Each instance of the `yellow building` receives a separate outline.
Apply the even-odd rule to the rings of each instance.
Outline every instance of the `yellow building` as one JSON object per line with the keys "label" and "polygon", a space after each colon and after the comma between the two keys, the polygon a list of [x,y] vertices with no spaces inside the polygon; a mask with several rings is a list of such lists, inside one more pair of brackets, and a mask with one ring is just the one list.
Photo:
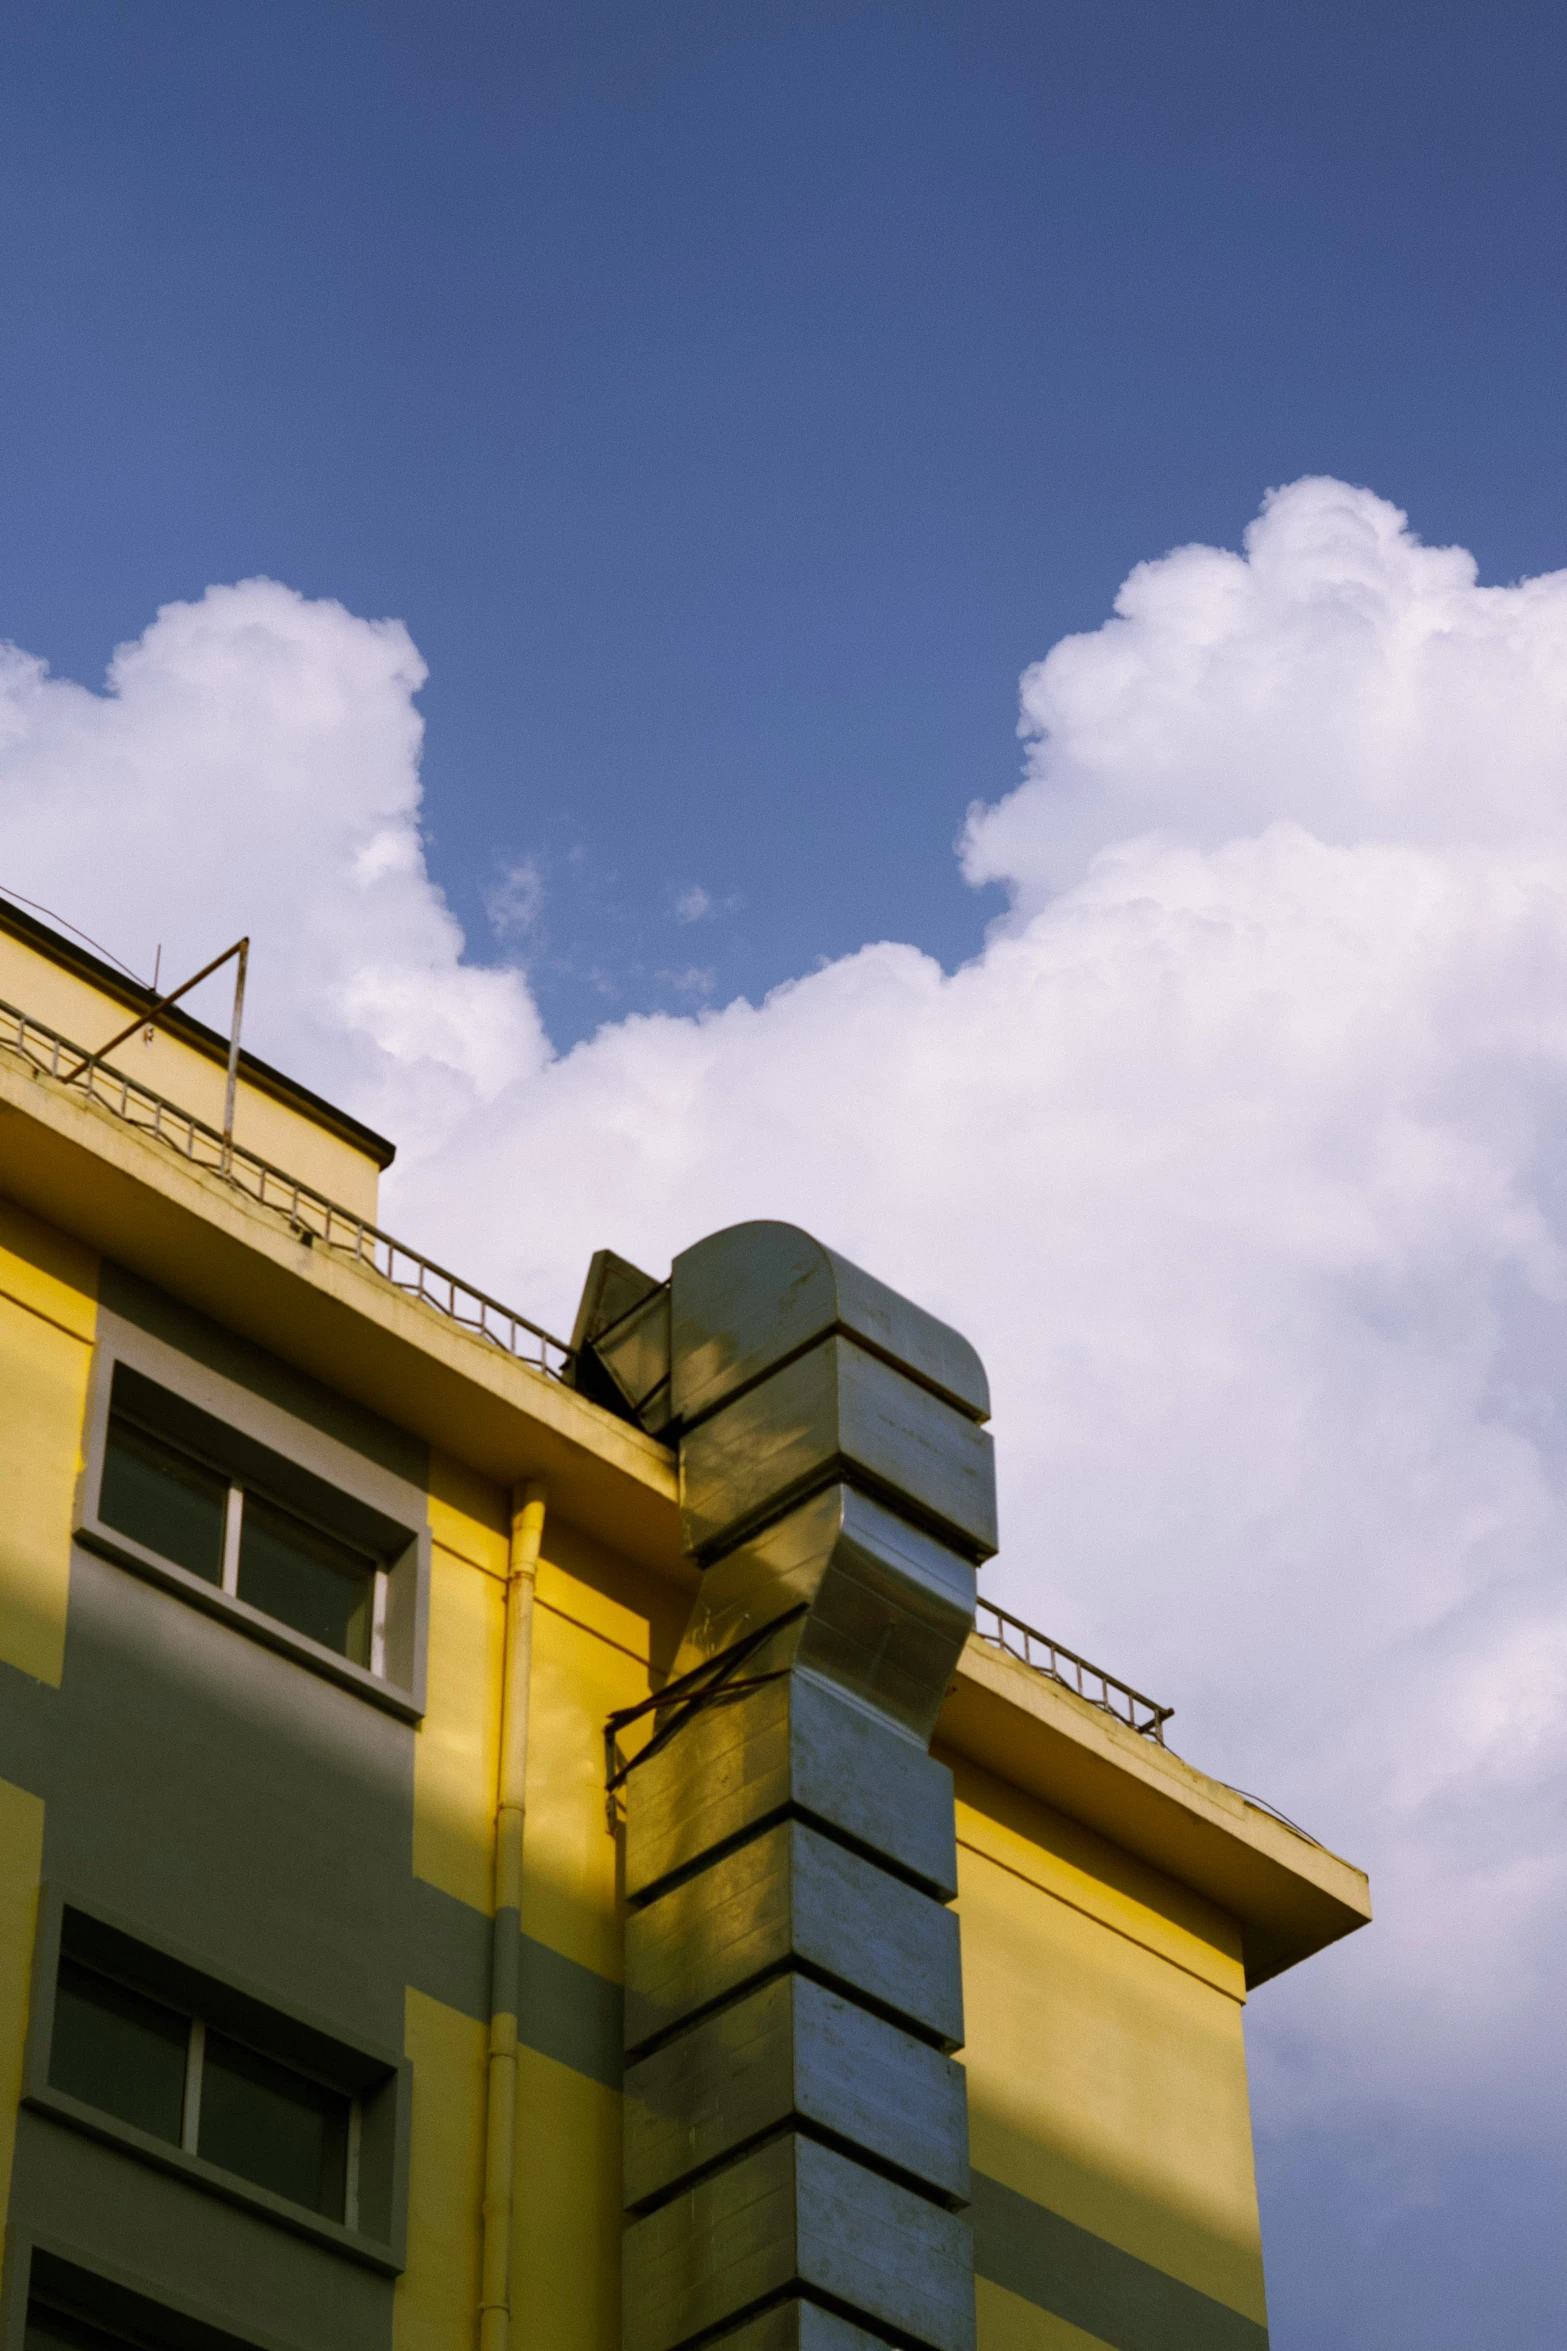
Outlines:
{"label": "yellow building", "polygon": [[302,1088],[244,1056],[232,1150],[221,1135],[227,1043],[180,1013],[83,1069],[148,999],[71,942],[4,907],[0,933],[0,2348],[397,2351],[871,2351],[890,2342],[930,2351],[1262,2351],[1267,2329],[1241,2023],[1247,1990],[1366,1921],[1362,1875],[1165,1749],[1161,1710],[974,1600],[974,1570],[994,1547],[984,1373],[958,1336],[786,1226],[747,1226],[694,1243],[665,1283],[601,1254],[569,1347],[377,1230],[376,1184],[391,1147]]}

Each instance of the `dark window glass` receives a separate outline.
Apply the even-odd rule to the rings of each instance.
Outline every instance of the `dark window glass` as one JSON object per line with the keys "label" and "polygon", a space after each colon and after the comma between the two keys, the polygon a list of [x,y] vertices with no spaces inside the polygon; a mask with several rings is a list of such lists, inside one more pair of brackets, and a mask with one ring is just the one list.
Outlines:
{"label": "dark window glass", "polygon": [[24,2351],[125,2351],[129,2338],[106,2332],[97,2326],[34,2302],[29,2304]]}
{"label": "dark window glass", "polygon": [[29,2303],[23,2351],[126,2351],[134,2345],[136,2351],[153,2351],[166,2339],[139,2332],[133,2336],[107,2331],[98,2325],[34,2301]]}
{"label": "dark window glass", "polygon": [[249,1491],[244,1497],[237,1590],[241,1599],[358,1664],[369,1665],[374,1569],[365,1555]]}
{"label": "dark window glass", "polygon": [[197,2152],[207,2160],[277,2194],[337,2220],[344,2218],[349,2099],[342,2093],[315,2082],[210,2030],[206,2039]]}
{"label": "dark window glass", "polygon": [[49,2069],[51,2086],[176,2145],[180,2140],[189,2031],[188,2020],[174,2011],[67,1958],[60,1965]]}
{"label": "dark window glass", "polygon": [[214,1584],[221,1581],[228,1479],[128,1420],[111,1415],[98,1511],[104,1523]]}

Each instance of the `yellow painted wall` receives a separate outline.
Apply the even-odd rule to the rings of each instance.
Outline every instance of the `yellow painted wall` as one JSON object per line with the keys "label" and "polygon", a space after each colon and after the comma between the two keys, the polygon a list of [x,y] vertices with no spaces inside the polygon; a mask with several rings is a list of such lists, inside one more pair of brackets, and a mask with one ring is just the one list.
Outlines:
{"label": "yellow painted wall", "polygon": [[0,1519],[0,1660],[58,1687],[63,1669],[70,1568],[71,1530],[96,1317],[97,1261],[92,1254],[7,1202],[0,1201],[0,1490],[7,1498]]}
{"label": "yellow painted wall", "polygon": [[617,1844],[606,1813],[603,1731],[607,1714],[648,1697],[654,1672],[666,1673],[690,1609],[686,1595],[621,1562],[591,1540],[559,1521],[547,1521],[535,1609],[533,1694],[529,1749],[524,1891],[524,1931],[555,1950],[617,1983],[622,1973]]}
{"label": "yellow painted wall", "polygon": [[32,1956],[42,1864],[44,1807],[38,1797],[0,1780],[0,2266],[3,2262],[4,2219],[8,2206],[17,2114],[22,2086]]}
{"label": "yellow painted wall", "polygon": [[[534,1613],[522,1924],[525,1935],[612,1985],[622,1976],[618,1845],[605,1810],[603,1732],[606,1714],[649,1695],[653,1670],[666,1671],[689,1609],[685,1595],[628,1566],[559,1519],[547,1514]],[[490,1913],[508,1542],[508,1494],[440,1455],[430,1465],[432,1556],[427,1713],[415,1744],[415,1874],[486,1914]],[[600,2083],[525,2044],[519,2052],[513,2283],[516,2340],[560,2351],[614,2351],[619,2341],[620,2095]],[[485,2081],[483,2029],[409,1993],[409,2050],[415,2065],[413,2202],[420,2224],[398,2300],[398,2351],[470,2340],[476,2311]],[[438,2183],[434,2233],[420,2209],[421,2180]]]}
{"label": "yellow painted wall", "polygon": [[[375,1221],[379,1171],[376,1162],[346,1139],[255,1086],[241,1082],[236,1107],[235,1138],[248,1149],[370,1221]],[[88,979],[57,964],[24,941],[0,929],[0,998],[86,1049],[101,1047],[131,1019],[130,1011]],[[148,1045],[136,1034],[113,1057],[115,1067],[214,1128],[222,1127],[226,1081],[225,1066],[160,1028]],[[210,1027],[226,1033],[232,1005],[233,966],[226,966],[197,992],[190,1009]],[[163,972],[163,984],[176,987],[186,974]],[[217,938],[210,951],[216,954],[228,942]]]}
{"label": "yellow painted wall", "polygon": [[[1170,2277],[1261,2323],[1265,2313],[1242,2030],[1244,1987],[1238,1931],[1223,1913],[1084,1829],[960,1760],[956,1768],[972,2158],[977,2170]],[[547,1518],[536,1590],[522,1921],[525,1936],[608,1986],[620,1982],[623,1927],[618,1844],[605,1806],[604,1718],[645,1698],[670,1667],[689,1610],[686,1591],[622,1562],[553,1514]],[[3,1201],[0,1205],[0,1660],[57,1685],[63,1668],[72,1515],[97,1310],[95,1257]],[[415,1742],[412,1864],[416,1875],[484,1918],[491,1908],[509,1507],[505,1490],[440,1457],[432,1463],[428,1708]],[[518,2341],[562,2351],[613,2351],[619,2340],[620,2100],[616,2091],[527,2045],[520,2051],[513,2289]],[[414,2068],[409,2263],[395,2297],[397,2351],[467,2351],[476,2318],[482,2199],[487,2027],[411,1988],[406,1999],[406,2048]],[[0,1782],[0,2212],[9,2171],[42,1840],[42,1804]],[[978,2287],[982,2351],[1087,2351],[1091,2337],[983,2277]]]}
{"label": "yellow painted wall", "polygon": [[[1261,2324],[1266,2319],[1242,2026],[1244,1987],[1237,1928],[1225,1914],[1089,1832],[959,1759],[957,1775],[960,1894],[972,2158],[975,2168],[1116,2247]],[[1089,2338],[989,2284],[983,2294],[982,2351],[1071,2351]]]}
{"label": "yellow painted wall", "polygon": [[406,1995],[405,2049],[413,2067],[407,2267],[395,2290],[393,2335],[396,2351],[472,2351],[479,2291],[480,2218],[484,2170],[484,2101],[488,2028],[411,1988]]}
{"label": "yellow painted wall", "polygon": [[431,1463],[429,1507],[432,1547],[426,1714],[415,1746],[414,1874],[487,1914],[493,1904],[493,1842],[499,1759],[500,1693],[504,1654],[508,1538],[505,1491],[441,1455]]}
{"label": "yellow painted wall", "polygon": [[[654,1671],[666,1673],[690,1608],[685,1594],[627,1566],[559,1520],[547,1522],[536,1598],[522,1920],[526,1935],[615,1984],[622,1978],[621,1854],[606,1811],[603,1733],[606,1715],[649,1695]],[[518,2194],[513,2277],[520,2340],[564,2351],[615,2351],[619,2343],[620,2096],[531,2049],[522,2051],[519,2081]]]}
{"label": "yellow painted wall", "polygon": [[[413,1865],[415,1875],[487,1916],[491,1912],[508,1545],[505,1493],[445,1456],[432,1457],[428,1509],[432,1540],[426,1712],[415,1741]],[[408,1989],[405,2048],[414,2068],[407,2267],[397,2289],[394,2320],[395,2351],[472,2351],[479,2295],[488,2047],[488,2026]]]}
{"label": "yellow painted wall", "polygon": [[1088,2334],[1068,2321],[1043,2310],[988,2279],[976,2278],[977,2339],[983,2351],[1104,2351],[1103,2338]]}
{"label": "yellow painted wall", "polygon": [[[1222,1912],[1049,1809],[956,1759],[972,2149],[976,2169],[1168,2276],[1259,2322],[1265,2317],[1241,2022],[1244,1985],[1238,1930]],[[639,1702],[669,1667],[689,1606],[684,1592],[628,1567],[557,1518],[548,1517],[536,1590],[522,1921],[525,1935],[606,1982],[620,1980],[623,1927],[618,1847],[604,1806],[603,1724],[609,1712]],[[429,1701],[416,1764],[416,1871],[477,1910],[489,1911],[509,1498],[449,1462],[435,1462],[429,1504],[434,1542]],[[565,2351],[615,2351],[618,2341],[620,2102],[615,2092],[525,2042],[519,2057],[513,2300],[518,2339]],[[415,2183],[440,2175],[439,2242],[421,2224],[399,2306],[399,2347],[444,2344],[460,2301],[470,2325],[476,2288],[484,2091],[482,2031],[442,2013],[442,2042],[422,2014],[427,2089],[415,2109]],[[982,2351],[1092,2351],[1093,2338],[984,2277],[978,2285]]]}
{"label": "yellow painted wall", "polygon": [[513,2337],[518,2345],[549,2347],[549,2351],[617,2351],[620,2340],[620,2269],[621,2095],[526,2047],[519,2052],[517,2210],[513,2272]]}

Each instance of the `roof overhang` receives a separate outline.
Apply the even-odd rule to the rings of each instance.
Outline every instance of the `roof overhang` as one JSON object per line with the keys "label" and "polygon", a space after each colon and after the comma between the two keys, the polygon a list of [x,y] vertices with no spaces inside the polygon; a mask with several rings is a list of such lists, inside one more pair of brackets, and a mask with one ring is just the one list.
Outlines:
{"label": "roof overhang", "polygon": [[26,1209],[329,1386],[504,1485],[536,1476],[549,1479],[553,1509],[628,1557],[685,1583],[695,1574],[681,1557],[674,1454],[639,1430],[400,1290],[368,1266],[299,1235],[286,1221],[75,1091],[0,1055],[0,1189]]}
{"label": "roof overhang", "polygon": [[937,1742],[1107,1838],[1229,1913],[1240,1925],[1247,1984],[1258,1985],[1370,1922],[1369,1882],[1362,1871],[1020,1660],[1012,1658],[976,1636],[969,1640],[939,1721]]}
{"label": "roof overhang", "polygon": [[[0,897],[0,928],[136,1015],[158,1001],[153,988],[145,987],[4,897]],[[238,1070],[243,1081],[342,1140],[384,1172],[395,1160],[396,1144],[242,1047]],[[227,1065],[231,1042],[179,1004],[167,1007],[159,1016],[161,1026],[220,1068]]]}

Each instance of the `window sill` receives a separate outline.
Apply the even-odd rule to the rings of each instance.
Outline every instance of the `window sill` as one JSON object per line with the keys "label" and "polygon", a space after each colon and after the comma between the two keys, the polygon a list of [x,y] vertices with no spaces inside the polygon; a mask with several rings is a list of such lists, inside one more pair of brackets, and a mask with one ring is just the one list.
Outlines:
{"label": "window sill", "polygon": [[113,2147],[200,2190],[255,2213],[346,2258],[387,2275],[400,2275],[405,2265],[391,2246],[289,2201],[52,2088],[46,2087],[27,2092],[22,2103],[29,2109]]}
{"label": "window sill", "polygon": [[86,1547],[167,1590],[251,1638],[404,1721],[417,1726],[424,1713],[413,1692],[376,1675],[129,1538],[88,1517],[78,1522],[74,1538]]}

